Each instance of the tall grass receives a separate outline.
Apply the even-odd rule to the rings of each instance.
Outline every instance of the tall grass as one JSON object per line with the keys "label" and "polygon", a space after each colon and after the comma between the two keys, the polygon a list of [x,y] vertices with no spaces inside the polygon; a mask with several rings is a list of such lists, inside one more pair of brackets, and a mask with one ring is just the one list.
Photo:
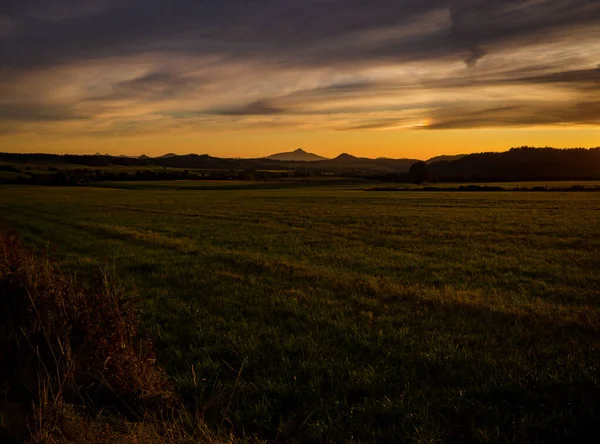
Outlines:
{"label": "tall grass", "polygon": [[218,440],[195,418],[184,411],[169,384],[165,372],[157,365],[151,341],[138,337],[135,298],[125,292],[111,274],[103,273],[95,288],[85,288],[60,271],[57,264],[45,256],[37,256],[26,249],[12,236],[0,233],[0,368],[3,398],[0,402],[0,441],[9,439],[37,443],[72,442],[84,443],[131,442],[213,442]]}

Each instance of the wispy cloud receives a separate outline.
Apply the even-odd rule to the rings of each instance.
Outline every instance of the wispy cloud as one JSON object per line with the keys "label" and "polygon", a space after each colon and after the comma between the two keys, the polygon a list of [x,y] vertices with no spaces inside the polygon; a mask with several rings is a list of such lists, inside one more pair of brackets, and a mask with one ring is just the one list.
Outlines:
{"label": "wispy cloud", "polygon": [[215,114],[236,116],[261,115],[269,115],[284,114],[286,111],[282,108],[277,107],[265,100],[259,100],[254,102],[237,106],[216,110],[214,112]]}
{"label": "wispy cloud", "polygon": [[0,104],[0,121],[11,122],[37,122],[81,120],[89,119],[91,116],[79,112],[71,106],[63,106],[51,105],[47,106],[20,104],[4,105]]}
{"label": "wispy cloud", "polygon": [[475,110],[465,107],[449,108],[442,110],[437,110],[433,115],[433,120],[428,129],[447,129],[493,127],[551,125],[600,125],[600,101],[590,101],[578,103],[559,103],[551,105],[544,103],[529,103],[501,108]]}
{"label": "wispy cloud", "polygon": [[8,1],[0,16],[0,122],[19,122],[11,126],[13,132],[39,124],[38,131],[48,131],[47,122],[70,122],[63,130],[117,135],[161,131],[282,127],[363,130],[394,128],[458,128],[541,125],[598,124],[598,93],[600,81],[600,3],[596,0],[418,0],[343,0],[265,1],[225,0],[218,1],[175,0],[167,4],[158,0],[94,0],[87,2],[71,0]]}

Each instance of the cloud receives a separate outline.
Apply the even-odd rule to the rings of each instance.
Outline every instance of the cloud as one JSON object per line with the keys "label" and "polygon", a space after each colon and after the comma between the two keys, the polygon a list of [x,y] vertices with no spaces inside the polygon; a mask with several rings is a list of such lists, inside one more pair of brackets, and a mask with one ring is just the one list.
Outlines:
{"label": "cloud", "polygon": [[[542,36],[552,32],[600,22],[600,5],[594,0],[507,0],[500,2],[485,0],[375,0],[367,3],[361,0],[292,0],[288,2],[232,0],[211,1],[175,0],[167,4],[158,0],[115,2],[104,0],[88,2],[37,0],[33,6],[13,0],[8,7],[10,19],[22,24],[26,31],[3,51],[5,64],[15,66],[30,66],[62,63],[111,55],[126,55],[146,51],[166,50],[189,54],[218,54],[228,57],[247,57],[308,65],[316,65],[330,62],[347,63],[395,57],[397,61],[449,56],[458,57],[461,51],[466,52],[466,63],[474,63],[489,51],[488,47],[507,41],[517,42]],[[385,31],[413,28],[413,35],[387,36]]]}
{"label": "cloud", "polygon": [[376,130],[383,129],[396,128],[404,122],[396,118],[390,118],[388,119],[384,119],[373,121],[367,121],[364,123],[356,124],[349,126],[340,128],[340,130],[346,131],[359,130]]}
{"label": "cloud", "polygon": [[0,39],[6,39],[10,38],[15,31],[15,27],[12,20],[5,14],[0,13]]}
{"label": "cloud", "polygon": [[432,116],[433,121],[426,129],[460,129],[498,127],[524,127],[544,125],[600,125],[600,100],[573,104],[569,103],[559,103],[550,105],[546,103],[529,103],[499,108],[484,109],[474,111],[468,107],[448,108],[434,112]]}
{"label": "cloud", "polygon": [[600,23],[600,4],[594,0],[509,0],[494,2],[486,0],[453,0],[450,5],[452,24],[450,37],[469,53],[464,62],[472,66],[487,53],[487,46],[503,45],[521,45],[546,39],[555,34],[575,29],[582,26]]}
{"label": "cloud", "polygon": [[[76,0],[55,0],[51,1],[43,0],[29,0],[26,2],[21,2],[8,0],[8,5],[7,9],[17,16],[25,17],[42,22],[62,22],[86,18],[103,13],[118,5],[117,0],[88,0],[84,1]],[[124,3],[128,0],[122,0]]]}
{"label": "cloud", "polygon": [[265,100],[260,100],[239,106],[235,106],[219,110],[214,111],[215,114],[234,116],[270,115],[284,114],[287,111],[271,104]]}
{"label": "cloud", "polygon": [[[595,122],[595,104],[589,96],[599,90],[600,4],[597,0],[371,0],[254,0],[145,0],[55,0],[7,1],[0,17],[0,120],[36,122],[91,118],[107,120],[106,130],[135,126],[138,132],[157,124],[147,117],[165,116],[164,128],[178,128],[178,120],[199,128],[230,125],[279,126],[306,121],[310,127],[361,130],[410,126],[432,118],[431,128]],[[559,110],[545,102],[556,96]]]}
{"label": "cloud", "polygon": [[48,105],[44,105],[38,104],[34,105],[22,104],[0,104],[0,121],[25,122],[45,122],[52,121],[57,122],[64,121],[89,119],[91,116],[79,113],[70,106]]}
{"label": "cloud", "polygon": [[600,89],[600,68],[593,69],[577,70],[570,71],[558,72],[544,75],[534,76],[522,78],[517,80],[519,82],[541,84],[562,84],[585,91],[589,91],[592,92]]}
{"label": "cloud", "polygon": [[493,86],[505,86],[508,90],[514,85],[541,85],[559,87],[570,90],[593,93],[600,89],[600,68],[561,71],[553,72],[551,67],[542,67],[538,69],[532,68],[527,68],[503,72],[501,76],[489,78],[484,77],[475,79],[470,75],[459,76],[452,78],[425,80],[420,85],[425,88],[442,89],[474,89]]}
{"label": "cloud", "polygon": [[95,101],[137,99],[153,101],[172,99],[198,91],[203,85],[203,79],[195,77],[189,77],[184,74],[161,71],[153,71],[134,78],[116,82],[110,85],[108,91],[89,97],[87,100]]}

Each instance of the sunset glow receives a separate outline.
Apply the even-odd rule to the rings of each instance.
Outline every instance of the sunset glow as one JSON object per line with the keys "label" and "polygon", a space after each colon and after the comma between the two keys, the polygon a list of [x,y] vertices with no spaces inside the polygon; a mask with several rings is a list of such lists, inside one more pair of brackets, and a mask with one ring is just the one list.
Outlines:
{"label": "sunset glow", "polygon": [[426,158],[441,154],[502,150],[515,146],[600,146],[600,3],[584,0],[509,0],[490,7],[486,0],[356,1],[251,2],[236,0],[213,2],[176,1],[172,3],[100,0],[89,2],[38,0],[34,2],[13,2],[0,18],[0,151],[123,154],[205,153],[225,157],[256,157],[300,147],[330,157],[345,151],[355,155]]}

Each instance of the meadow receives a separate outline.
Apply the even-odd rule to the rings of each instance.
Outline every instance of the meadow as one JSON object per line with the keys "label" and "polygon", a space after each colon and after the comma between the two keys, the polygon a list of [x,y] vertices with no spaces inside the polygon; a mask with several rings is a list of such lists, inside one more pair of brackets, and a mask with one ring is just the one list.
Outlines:
{"label": "meadow", "polygon": [[597,432],[600,409],[600,193],[456,193],[452,192],[402,193],[366,192],[361,185],[228,184],[199,186],[135,184],[136,188],[4,186],[0,188],[0,221],[33,248],[49,251],[70,274],[87,280],[107,269],[139,294],[143,331],[155,340],[158,357],[179,394],[190,408],[199,408],[209,426],[231,429],[238,437],[278,441],[437,442],[580,442]]}

